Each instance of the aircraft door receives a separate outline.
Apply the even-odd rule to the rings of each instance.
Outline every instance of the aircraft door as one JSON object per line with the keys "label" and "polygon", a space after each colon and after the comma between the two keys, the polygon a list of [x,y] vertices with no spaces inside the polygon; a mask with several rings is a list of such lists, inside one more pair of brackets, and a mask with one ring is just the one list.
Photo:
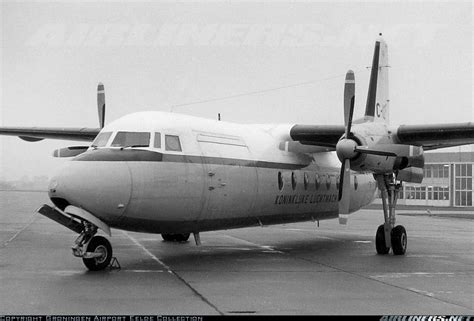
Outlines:
{"label": "aircraft door", "polygon": [[256,167],[252,165],[250,152],[243,140],[237,137],[211,134],[198,134],[198,140],[202,155],[206,172],[205,201],[201,218],[206,219],[225,219],[243,217],[248,217],[253,208],[257,194],[257,172]]}

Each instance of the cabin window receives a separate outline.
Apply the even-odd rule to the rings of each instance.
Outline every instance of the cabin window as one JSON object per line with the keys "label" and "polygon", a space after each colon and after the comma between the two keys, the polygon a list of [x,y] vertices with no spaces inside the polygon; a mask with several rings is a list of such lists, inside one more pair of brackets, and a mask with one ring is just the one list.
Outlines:
{"label": "cabin window", "polygon": [[293,171],[291,176],[292,184],[292,189],[295,190],[296,188],[297,183],[296,179],[296,175]]}
{"label": "cabin window", "polygon": [[107,143],[112,133],[113,132],[102,132],[97,136],[91,146],[94,147],[104,147]]}
{"label": "cabin window", "polygon": [[182,150],[179,137],[174,135],[165,135],[165,149],[168,151],[182,151]]}
{"label": "cabin window", "polygon": [[318,174],[316,174],[315,179],[315,187],[317,191],[320,187],[320,179]]}
{"label": "cabin window", "polygon": [[330,175],[327,175],[326,178],[326,188],[329,190],[331,186],[331,179]]}
{"label": "cabin window", "polygon": [[161,148],[161,133],[157,132],[154,135],[154,148]]}
{"label": "cabin window", "polygon": [[354,175],[354,189],[357,190],[358,186],[358,181],[357,176]]}
{"label": "cabin window", "polygon": [[339,189],[340,180],[340,176],[336,176],[336,189]]}
{"label": "cabin window", "polygon": [[150,141],[150,133],[144,132],[118,132],[113,141],[110,147],[149,147]]}
{"label": "cabin window", "polygon": [[278,187],[280,191],[283,189],[283,180],[282,173],[280,172],[278,172]]}
{"label": "cabin window", "polygon": [[305,172],[304,175],[304,189],[307,190],[309,182],[308,174]]}

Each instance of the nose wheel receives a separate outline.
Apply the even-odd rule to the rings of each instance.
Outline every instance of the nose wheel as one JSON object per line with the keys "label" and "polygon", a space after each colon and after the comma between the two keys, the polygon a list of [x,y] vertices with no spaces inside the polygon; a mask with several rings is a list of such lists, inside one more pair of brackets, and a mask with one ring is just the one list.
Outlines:
{"label": "nose wheel", "polygon": [[75,242],[75,245],[72,247],[73,255],[82,258],[84,265],[91,271],[99,271],[108,267],[113,259],[117,266],[117,268],[120,268],[117,260],[112,256],[113,254],[112,247],[110,243],[105,237],[96,235],[97,231],[97,226],[86,221],[82,221],[83,229]]}
{"label": "nose wheel", "polygon": [[83,262],[87,268],[91,271],[97,271],[105,269],[110,263],[112,259],[112,248],[110,242],[105,238],[101,236],[94,236],[90,241],[82,258]]}

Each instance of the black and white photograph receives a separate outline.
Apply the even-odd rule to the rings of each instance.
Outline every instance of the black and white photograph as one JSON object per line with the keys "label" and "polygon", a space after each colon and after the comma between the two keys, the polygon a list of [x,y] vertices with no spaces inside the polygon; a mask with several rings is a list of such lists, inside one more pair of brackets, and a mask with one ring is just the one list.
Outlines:
{"label": "black and white photograph", "polygon": [[474,145],[473,26],[474,4],[470,1],[358,1],[270,1],[0,0],[0,321],[23,321],[10,316],[43,316],[42,321],[76,321],[78,316],[91,316],[81,321],[95,321],[94,316],[149,316],[136,321],[204,320],[206,316],[362,316],[438,316],[438,320],[463,320],[474,313]]}

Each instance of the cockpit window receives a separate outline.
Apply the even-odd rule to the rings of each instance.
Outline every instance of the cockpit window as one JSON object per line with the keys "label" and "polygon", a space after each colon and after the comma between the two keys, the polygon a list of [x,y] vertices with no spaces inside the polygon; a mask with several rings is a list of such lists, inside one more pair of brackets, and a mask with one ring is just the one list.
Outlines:
{"label": "cockpit window", "polygon": [[113,132],[102,132],[97,136],[91,146],[94,147],[104,147],[107,143],[112,133]]}
{"label": "cockpit window", "polygon": [[165,149],[168,151],[182,151],[180,141],[178,136],[170,135],[165,135]]}
{"label": "cockpit window", "polygon": [[154,141],[154,147],[157,148],[161,148],[161,134],[159,132],[155,132]]}
{"label": "cockpit window", "polygon": [[118,132],[115,137],[110,147],[149,147],[150,141],[150,133],[146,132]]}

